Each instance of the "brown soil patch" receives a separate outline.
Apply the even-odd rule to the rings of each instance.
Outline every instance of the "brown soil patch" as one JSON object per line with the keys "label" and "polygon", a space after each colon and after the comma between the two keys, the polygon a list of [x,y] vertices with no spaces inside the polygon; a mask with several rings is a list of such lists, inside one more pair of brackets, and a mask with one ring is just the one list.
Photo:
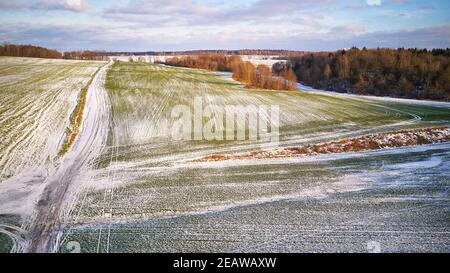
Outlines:
{"label": "brown soil patch", "polygon": [[450,141],[450,127],[437,127],[435,128],[415,129],[392,132],[365,135],[359,137],[349,138],[318,144],[313,144],[297,147],[286,148],[270,151],[264,151],[260,150],[230,155],[215,155],[207,156],[203,158],[194,160],[193,162],[202,162],[250,159],[277,158],[326,154],[367,151],[381,149],[410,146],[446,142]]}

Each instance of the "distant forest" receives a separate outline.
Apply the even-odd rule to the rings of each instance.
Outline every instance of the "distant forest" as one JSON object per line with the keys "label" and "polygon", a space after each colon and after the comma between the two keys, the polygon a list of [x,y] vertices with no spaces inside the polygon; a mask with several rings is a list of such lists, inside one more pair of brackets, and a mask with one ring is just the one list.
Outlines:
{"label": "distant forest", "polygon": [[291,54],[287,56],[288,63],[278,63],[273,66],[274,71],[279,72],[293,69],[300,82],[324,90],[381,96],[388,96],[404,98],[440,100],[450,101],[450,49],[435,49],[429,51],[425,49],[353,49],[333,52]]}
{"label": "distant forest", "polygon": [[291,54],[296,55],[304,53],[303,51],[278,50],[264,49],[244,49],[242,50],[200,50],[178,51],[157,51],[135,52],[108,52],[107,54],[110,56],[130,55],[139,56],[145,55],[164,56],[198,55],[207,54],[212,54],[235,55],[249,55],[272,56],[286,56]]}
{"label": "distant forest", "polygon": [[255,88],[281,90],[297,90],[297,79],[294,72],[290,69],[285,69],[277,73],[273,73],[271,69],[265,65],[260,65],[256,66],[249,62],[245,62],[238,56],[228,56],[224,54],[204,54],[206,53],[195,56],[174,57],[166,61],[166,64],[174,66],[203,69],[215,71],[221,71],[232,72],[232,78],[243,83],[249,88]]}
{"label": "distant forest", "polygon": [[286,56],[293,55],[297,56],[305,52],[298,51],[278,50],[263,49],[223,50],[202,50],[180,51],[165,51],[159,52],[155,51],[139,52],[117,52],[95,51],[74,51],[61,53],[56,50],[47,49],[47,48],[30,45],[17,45],[6,43],[0,46],[0,56],[32,57],[43,58],[58,58],[84,60],[102,60],[106,58],[106,56],[119,56],[123,55],[128,56],[140,56],[144,55],[165,56],[173,56],[188,55],[192,56],[196,55],[209,54],[238,55],[249,55],[272,56]]}
{"label": "distant forest", "polygon": [[107,56],[106,52],[92,51],[78,51],[66,52],[63,54],[56,50],[30,45],[16,45],[6,43],[0,46],[0,56],[25,57],[43,58],[62,59],[91,60],[106,60]]}
{"label": "distant forest", "polygon": [[70,52],[64,52],[63,57],[65,59],[84,60],[97,60],[99,61],[108,60],[108,56],[106,52],[96,51],[72,51]]}
{"label": "distant forest", "polygon": [[18,45],[8,44],[4,44],[0,46],[0,56],[26,57],[45,58],[49,58],[58,59],[62,58],[62,54],[56,50],[53,50],[41,47],[34,46],[30,45]]}

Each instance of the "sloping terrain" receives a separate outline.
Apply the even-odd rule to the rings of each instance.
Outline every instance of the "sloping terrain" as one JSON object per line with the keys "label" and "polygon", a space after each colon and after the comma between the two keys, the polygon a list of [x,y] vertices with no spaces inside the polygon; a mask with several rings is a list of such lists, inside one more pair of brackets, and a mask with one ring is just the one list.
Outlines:
{"label": "sloping terrain", "polygon": [[78,106],[81,91],[88,83],[94,74],[104,63],[100,62],[91,62],[1,57],[0,62],[0,172],[0,222],[6,225],[0,233],[16,234],[16,243],[22,244],[27,232],[15,225],[19,224],[14,220],[14,226],[10,225],[10,216],[1,215],[18,215],[22,220],[18,222],[25,227],[30,219],[34,218],[36,204],[48,185],[48,178],[61,164],[62,156],[60,152],[64,143],[68,137],[72,125],[74,109]]}
{"label": "sloping terrain", "polygon": [[[83,172],[78,181],[83,191],[65,216],[66,227],[55,238],[60,251],[68,251],[66,244],[73,241],[80,242],[83,250],[97,252],[124,251],[278,251],[277,244],[259,245],[266,237],[256,237],[256,242],[251,242],[256,229],[245,229],[246,225],[263,221],[262,207],[282,205],[282,211],[291,210],[309,200],[321,200],[325,202],[342,194],[350,195],[349,200],[355,200],[352,194],[369,191],[369,197],[354,202],[368,202],[366,206],[355,206],[354,212],[345,198],[337,200],[346,206],[336,206],[349,211],[347,215],[340,215],[339,211],[329,207],[328,217],[310,218],[310,224],[319,230],[328,221],[348,229],[347,221],[367,221],[357,215],[371,213],[371,190],[389,191],[390,187],[399,188],[399,192],[387,199],[387,212],[397,205],[415,207],[426,201],[426,206],[436,207],[435,200],[443,208],[448,207],[448,177],[445,172],[449,149],[447,143],[410,148],[382,150],[373,152],[315,156],[307,159],[300,158],[212,162],[194,162],[197,158],[219,153],[230,153],[318,143],[350,137],[396,130],[442,126],[448,126],[450,119],[449,104],[443,104],[304,92],[278,92],[259,90],[249,90],[217,73],[137,63],[116,63],[111,67],[106,80],[106,87],[111,101],[112,117],[107,150],[90,169]],[[176,141],[171,138],[172,108],[178,105],[192,105],[196,96],[201,97],[204,104],[214,105],[218,110],[228,105],[280,105],[280,142],[250,141]],[[289,239],[289,230],[265,223],[257,230],[270,236]],[[418,161],[430,162],[429,171],[418,177],[407,166]],[[230,229],[226,232],[240,235],[229,242],[216,227],[210,226],[215,222]],[[437,250],[446,250],[448,229],[441,226],[439,231],[444,237],[438,240]],[[303,249],[310,251],[333,251],[334,247],[326,248],[327,241]],[[289,225],[298,225],[300,220],[291,215],[284,214]],[[432,221],[446,221],[438,208]],[[314,206],[300,212],[304,214],[319,213],[321,204],[315,213]],[[343,246],[343,251],[359,250],[348,244]],[[294,243],[290,249],[301,251],[301,245]],[[430,186],[421,188],[428,175]],[[412,202],[391,205],[397,198],[403,202]],[[417,191],[407,191],[412,185],[417,185]],[[391,251],[406,251],[393,245]],[[418,251],[420,246],[412,246],[411,251]],[[385,224],[389,226],[394,219],[389,218]],[[420,220],[410,218],[412,225]],[[402,183],[404,174],[409,179]],[[397,164],[402,171],[396,171]]]}
{"label": "sloping terrain", "polygon": [[[76,251],[78,244],[82,252],[153,252],[196,251],[259,252],[284,251],[367,251],[380,246],[383,251],[448,251],[449,162],[448,126],[450,122],[450,105],[446,103],[356,96],[315,91],[285,92],[246,89],[240,84],[229,79],[228,74],[139,63],[106,63],[14,58],[3,58],[0,64],[2,137],[4,148],[0,152],[2,176],[0,187],[0,251]],[[280,110],[279,142],[264,139],[246,140],[175,140],[171,135],[176,118],[171,115],[174,108],[181,105],[191,107],[199,100],[217,113],[231,105],[278,106]],[[397,136],[397,132],[433,132],[436,128],[440,143],[404,147],[386,146],[379,149],[344,150],[338,153],[314,153],[306,157],[265,157],[220,161],[198,160],[216,154],[245,154],[254,151],[284,151],[297,147],[333,147],[344,140],[353,141],[375,136],[381,139]],[[82,113],[76,139],[64,155],[59,152],[69,134],[74,112]],[[83,111],[75,111],[81,100],[84,105]],[[218,125],[222,120],[216,116],[211,120]],[[263,111],[262,123],[270,119]],[[82,89],[86,97],[80,100]]]}
{"label": "sloping terrain", "polygon": [[57,157],[66,133],[66,128],[70,127],[70,116],[77,102],[80,90],[86,85],[96,70],[100,67],[101,63],[23,58],[15,58],[1,57],[0,62],[0,100],[2,106],[0,110],[0,146],[0,158],[1,182],[17,174],[32,171],[36,166],[40,166],[44,162],[51,163]]}

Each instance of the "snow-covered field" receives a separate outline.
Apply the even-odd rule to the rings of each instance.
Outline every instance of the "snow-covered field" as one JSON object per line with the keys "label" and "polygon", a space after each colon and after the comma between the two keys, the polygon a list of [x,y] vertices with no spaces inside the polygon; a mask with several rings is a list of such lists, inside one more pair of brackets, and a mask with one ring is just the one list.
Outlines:
{"label": "snow-covered field", "polygon": [[165,62],[169,59],[175,57],[175,56],[166,55],[168,56],[151,55],[141,55],[137,56],[133,55],[121,55],[117,56],[108,56],[109,59],[114,61],[129,62],[132,60],[134,62],[154,63],[161,62]]}
{"label": "snow-covered field", "polygon": [[[443,213],[448,207],[448,161],[450,146],[446,143],[371,151],[288,158],[248,160],[231,160],[220,162],[194,162],[199,158],[213,154],[231,154],[256,150],[299,146],[370,134],[417,128],[447,126],[450,122],[450,108],[438,103],[374,98],[319,92],[283,92],[245,89],[242,85],[227,78],[225,74],[142,63],[119,62],[103,68],[90,88],[85,122],[79,139],[50,179],[57,190],[65,179],[71,183],[64,190],[57,216],[61,224],[49,234],[52,243],[49,251],[70,251],[74,242],[81,244],[81,250],[89,252],[135,251],[278,251],[343,251],[362,251],[351,243],[353,238],[358,244],[372,236],[377,236],[377,229],[399,235],[406,244],[389,244],[389,251],[419,251],[424,245],[425,233],[414,234],[421,241],[413,244],[404,229],[418,224],[417,214],[407,214],[417,209],[419,215],[425,205],[428,209],[428,221],[421,231],[434,235],[437,240],[429,244],[430,250],[441,251],[448,249],[448,220]],[[171,127],[175,121],[170,112],[178,105],[192,106],[196,97],[217,112],[228,105],[278,105],[280,110],[280,141],[254,140],[237,141],[175,140],[171,137]],[[18,188],[28,187],[33,176],[28,179],[15,181]],[[7,196],[17,188],[2,190],[0,182],[0,196]],[[343,240],[342,246],[333,241],[334,232]],[[44,205],[42,210],[51,213],[52,208]],[[22,230],[13,239],[20,242]],[[351,238],[350,231],[362,233]],[[31,199],[31,192],[22,194]],[[402,218],[402,222],[395,218],[394,214]]]}
{"label": "snow-covered field", "polygon": [[[201,217],[217,213],[222,215],[233,209],[262,205],[285,200],[323,199],[339,194],[355,193],[376,187],[379,181],[365,177],[365,172],[378,175],[393,173],[390,167],[377,172],[377,164],[383,164],[378,155],[386,151],[317,156],[308,159],[298,158],[270,160],[247,160],[243,162],[192,162],[197,158],[216,153],[229,153],[271,148],[275,143],[260,141],[175,141],[169,137],[172,107],[181,104],[192,105],[194,97],[201,96],[204,103],[222,107],[226,105],[268,105],[275,104],[280,106],[280,142],[276,145],[283,147],[320,142],[365,134],[405,129],[446,125],[450,122],[450,110],[445,107],[413,102],[391,101],[358,97],[335,96],[328,94],[300,92],[280,92],[257,90],[246,90],[238,83],[225,79],[222,74],[147,64],[122,63],[113,65],[108,75],[106,87],[110,95],[112,110],[112,123],[108,151],[98,161],[96,166],[84,173],[83,180],[88,190],[81,194],[72,214],[66,218],[68,225],[59,237],[60,251],[65,251],[64,245],[71,240],[81,240],[82,246],[91,251],[130,251],[131,244],[139,251],[150,251],[148,244],[153,246],[157,241],[137,236],[148,245],[137,242],[132,234],[145,234],[156,231],[163,241],[174,242],[164,228],[154,227],[155,222]],[[400,154],[412,151],[407,149],[390,149],[385,162],[392,161]],[[168,249],[156,247],[160,251],[188,250],[181,244]],[[371,158],[371,167],[357,163],[369,160],[364,158]],[[207,251],[211,246],[205,243],[204,248],[199,247],[197,251]],[[435,146],[422,147],[424,154]],[[190,233],[189,229],[180,227],[178,231]],[[439,147],[448,153],[448,145]],[[238,222],[247,218],[238,214]],[[205,232],[206,227],[198,227]],[[251,221],[261,220],[257,217]]]}
{"label": "snow-covered field", "polygon": [[80,91],[87,83],[101,64],[97,62],[83,62],[26,58],[16,58],[0,57],[0,139],[0,214],[7,213],[29,213],[35,199],[44,185],[40,183],[57,164],[59,159],[58,154],[66,135],[66,129],[70,124],[70,116],[76,104]]}
{"label": "snow-covered field", "polygon": [[[159,62],[164,63],[169,59],[176,57],[183,58],[189,55],[168,55],[164,56],[156,55],[141,55],[137,56],[133,55],[120,55],[118,56],[107,56],[111,60],[125,62],[130,62],[131,59],[134,62],[155,63]],[[278,62],[286,62],[286,60],[278,60],[279,56],[252,55],[241,55],[242,60],[250,62],[256,66],[261,64],[271,67]]]}
{"label": "snow-covered field", "polygon": [[[215,207],[197,208],[196,212],[173,217],[139,217],[134,221],[111,221],[110,209],[102,220],[81,225],[71,226],[65,230],[60,251],[68,252],[68,242],[80,242],[83,251],[90,252],[293,252],[369,252],[369,242],[376,242],[382,252],[450,252],[449,238],[450,232],[448,224],[450,152],[449,143],[394,150],[387,150],[355,154],[323,156],[314,158],[279,160],[257,165],[208,165],[184,175],[189,178],[182,181],[175,173],[164,182],[154,181],[165,190],[166,198],[157,194],[157,184],[149,189],[115,190],[113,195],[106,191],[103,203],[115,213],[120,213],[120,207],[127,204],[121,201],[127,195],[148,193],[148,199],[139,199],[144,204],[134,204],[132,212],[148,207],[162,211],[170,206],[183,209],[183,203],[193,204],[198,198],[206,202],[227,191],[234,195],[248,197],[242,201],[229,204],[218,202]],[[197,176],[196,184],[203,189],[203,197],[188,191],[194,183],[192,176]],[[171,180],[178,180],[180,183],[170,184]],[[171,191],[172,187],[177,187],[179,192]]]}
{"label": "snow-covered field", "polygon": [[281,62],[286,62],[286,60],[283,60],[279,59],[279,56],[275,56],[257,55],[241,55],[242,60],[250,62],[256,66],[261,64],[264,65],[271,67],[276,63]]}
{"label": "snow-covered field", "polygon": [[18,215],[23,219],[33,216],[35,206],[47,184],[46,180],[50,173],[54,171],[60,163],[59,153],[63,143],[67,136],[67,130],[70,126],[72,112],[76,105],[81,89],[85,87],[95,72],[104,63],[22,58],[0,57],[0,193],[0,216],[9,214]]}

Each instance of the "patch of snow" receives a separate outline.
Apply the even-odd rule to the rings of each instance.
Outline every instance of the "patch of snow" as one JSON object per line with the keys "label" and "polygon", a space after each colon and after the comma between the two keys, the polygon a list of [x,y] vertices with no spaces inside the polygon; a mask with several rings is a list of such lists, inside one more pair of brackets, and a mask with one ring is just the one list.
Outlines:
{"label": "patch of snow", "polygon": [[433,168],[438,166],[442,163],[442,159],[439,157],[435,156],[426,160],[420,161],[410,162],[406,163],[394,164],[386,166],[385,167],[385,168],[390,169],[416,169]]}
{"label": "patch of snow", "polygon": [[297,83],[297,86],[300,91],[304,91],[318,94],[325,95],[343,97],[357,98],[375,100],[381,101],[398,102],[406,104],[418,105],[438,107],[446,108],[450,108],[450,102],[445,102],[425,100],[410,99],[398,98],[388,97],[384,97],[369,95],[363,95],[347,93],[343,93],[332,91],[328,91],[316,89],[310,86],[305,85],[301,83]]}

